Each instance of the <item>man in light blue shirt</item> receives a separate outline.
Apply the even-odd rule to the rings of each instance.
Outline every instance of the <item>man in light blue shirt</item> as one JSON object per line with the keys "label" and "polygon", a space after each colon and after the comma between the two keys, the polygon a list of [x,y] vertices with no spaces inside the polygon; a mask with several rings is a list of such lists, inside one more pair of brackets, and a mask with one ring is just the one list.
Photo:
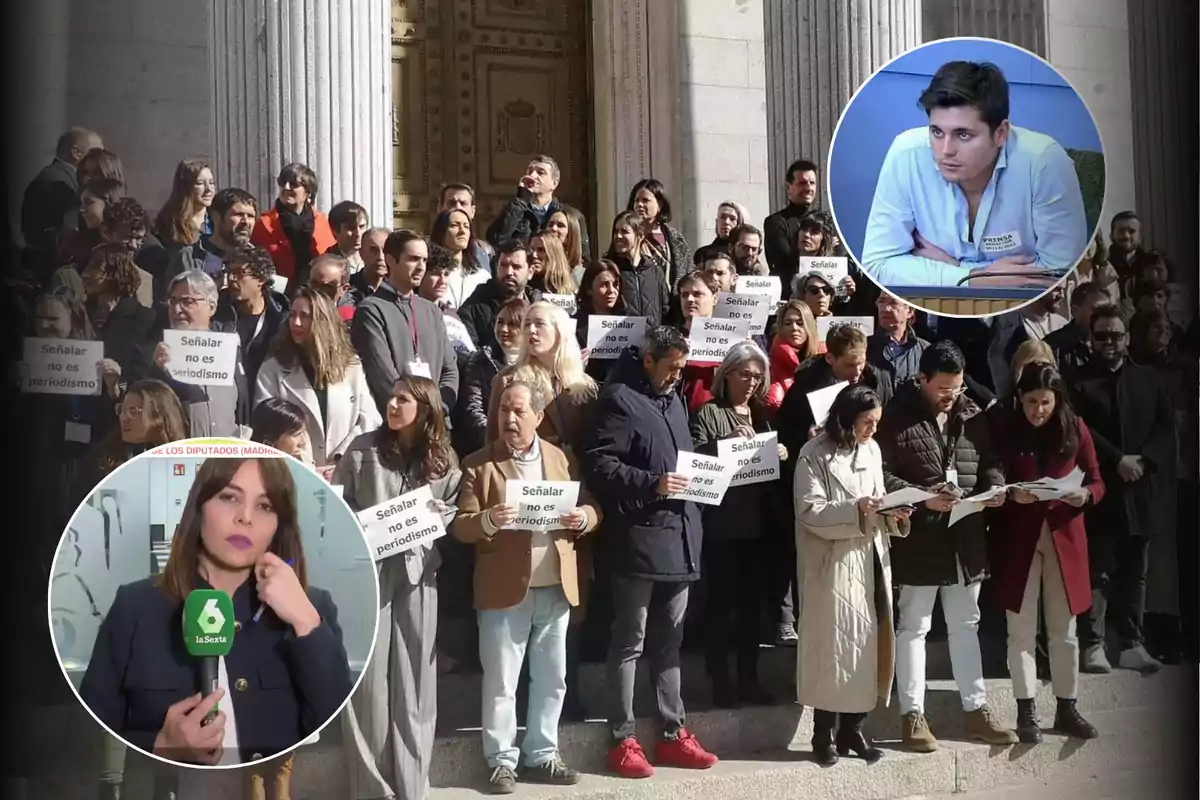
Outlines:
{"label": "man in light blue shirt", "polygon": [[919,100],[929,118],[929,127],[906,130],[895,138],[883,162],[867,224],[861,260],[867,272],[886,287],[968,285],[985,288],[1052,285],[1073,268],[1087,248],[1090,237],[1080,186],[1073,162],[1063,147],[1048,135],[1010,125],[1008,83],[995,65],[958,61],[942,65]]}

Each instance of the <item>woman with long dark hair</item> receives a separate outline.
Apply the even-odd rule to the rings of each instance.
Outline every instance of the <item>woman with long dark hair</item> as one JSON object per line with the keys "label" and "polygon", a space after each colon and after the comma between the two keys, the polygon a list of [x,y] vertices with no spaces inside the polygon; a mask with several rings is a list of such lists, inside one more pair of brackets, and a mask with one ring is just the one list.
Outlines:
{"label": "woman with long dark hair", "polygon": [[473,245],[475,241],[471,216],[465,210],[455,209],[440,213],[434,221],[430,234],[430,242],[447,250],[455,262],[455,266],[445,274],[448,296],[444,299],[454,308],[460,308],[479,286],[491,279],[491,271],[488,264],[479,262],[479,254]]}
{"label": "woman with long dark hair", "polygon": [[[349,798],[357,800],[388,797],[397,800],[424,800],[429,790],[428,778],[434,742],[436,712],[438,591],[436,575],[442,559],[436,545],[419,545],[409,552],[378,561],[381,607],[373,653],[351,703],[344,708],[343,727],[351,773]],[[383,427],[357,437],[337,466],[331,482],[343,486],[343,498],[357,513],[427,485],[446,526],[454,519],[461,475],[444,418],[439,387],[426,377],[408,376],[397,380]]]}
{"label": "woman with long dark hair", "polygon": [[[105,726],[141,750],[181,764],[234,765],[269,758],[307,739],[332,717],[353,689],[336,606],[328,592],[308,585],[293,474],[286,458],[208,458],[197,471],[162,574],[120,587],[103,623],[79,691],[82,701]],[[230,595],[237,634],[228,655],[220,657],[218,691],[203,699],[195,689],[199,681],[197,660],[179,646],[180,622],[186,598],[195,589],[212,589]],[[244,675],[272,676],[270,681],[243,682]],[[216,716],[206,725],[197,724],[213,710]]]}
{"label": "woman with long dark hair", "polygon": [[628,315],[647,317],[647,330],[659,327],[671,314],[671,289],[665,272],[643,254],[645,220],[636,213],[626,211],[618,214],[613,222],[610,248],[603,258],[617,265],[621,275],[621,296]]}
{"label": "woman with long dark hair", "polygon": [[668,286],[674,286],[680,278],[692,269],[692,251],[681,232],[669,225],[673,217],[671,203],[661,182],[653,178],[640,180],[631,190],[625,211],[636,213],[643,221],[642,235],[643,239],[642,255],[662,269]]}
{"label": "woman with long dark hair", "polygon": [[615,362],[615,358],[592,359],[588,344],[589,318],[593,315],[625,315],[625,305],[621,294],[622,280],[620,268],[611,260],[604,259],[590,263],[583,272],[578,289],[576,307],[576,338],[581,350],[587,374],[601,384]]}
{"label": "woman with long dark hair", "polygon": [[216,193],[216,183],[212,169],[203,159],[188,158],[178,162],[173,178],[171,193],[155,219],[154,233],[165,247],[175,248],[196,244],[201,234],[211,233],[211,222],[208,213]]}
{"label": "woman with long dark hair", "polygon": [[908,535],[910,508],[882,511],[880,500],[886,494],[880,449],[873,437],[883,412],[879,395],[860,383],[843,389],[833,401],[822,433],[806,442],[798,455],[794,486],[797,543],[799,608],[797,676],[798,704],[814,708],[812,747],[819,765],[831,766],[851,753],[872,764],[883,754],[861,730],[866,717],[880,701],[888,705],[894,680],[894,641],[889,537]]}
{"label": "woman with long dark hair", "polygon": [[1065,477],[1077,469],[1083,472],[1082,487],[1059,499],[1043,501],[1030,492],[1015,488],[1010,490],[1011,501],[1000,508],[990,551],[993,595],[1006,611],[1008,636],[1008,667],[1017,704],[1017,735],[1024,744],[1041,742],[1041,732],[1035,707],[1037,680],[1035,654],[1039,623],[1039,607],[1044,615],[1052,683],[1057,701],[1054,730],[1083,740],[1097,737],[1097,731],[1076,710],[1079,668],[1079,647],[1076,632],[1076,616],[1091,607],[1091,587],[1084,513],[1101,500],[1105,491],[1091,434],[1086,424],[1073,412],[1065,383],[1053,364],[1034,362],[1025,367],[1014,387],[1015,408],[1010,408],[995,440],[1008,481],[1017,483]]}

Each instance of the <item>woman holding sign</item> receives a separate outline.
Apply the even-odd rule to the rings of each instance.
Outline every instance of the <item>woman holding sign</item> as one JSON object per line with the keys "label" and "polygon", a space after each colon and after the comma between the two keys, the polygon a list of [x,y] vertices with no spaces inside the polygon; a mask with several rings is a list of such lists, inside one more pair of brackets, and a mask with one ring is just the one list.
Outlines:
{"label": "woman holding sign", "polygon": [[625,301],[621,298],[622,284],[621,271],[615,263],[606,259],[591,263],[582,274],[577,297],[576,328],[576,339],[584,359],[587,374],[601,384],[616,360],[612,358],[592,358],[588,344],[590,316],[626,316]]}
{"label": "woman holding sign", "polygon": [[891,573],[888,536],[907,536],[910,509],[880,510],[880,499],[886,494],[880,450],[873,438],[883,411],[880,397],[866,386],[854,385],[843,390],[833,402],[822,433],[805,444],[798,455],[794,486],[798,561],[799,633],[797,668],[798,703],[814,708],[813,750],[819,764],[829,766],[851,753],[871,764],[883,755],[862,731],[863,721],[880,700],[888,704],[894,679],[894,652]]}
{"label": "woman holding sign", "polygon": [[[182,764],[235,765],[267,759],[302,742],[330,720],[354,687],[336,608],[329,592],[308,585],[293,474],[286,458],[213,458],[206,459],[197,471],[162,574],[120,587],[101,627],[79,691],[80,699],[109,730],[139,749]],[[218,659],[218,691],[203,698],[196,690],[201,675],[199,648]],[[182,619],[198,600],[217,614],[207,620],[218,628],[201,625],[199,616]],[[213,652],[211,639],[223,637],[226,653]],[[201,722],[212,711],[218,712],[207,725]],[[228,611],[219,611],[222,597]]]}
{"label": "woman holding sign", "polygon": [[[762,578],[770,569],[763,535],[772,527],[774,483],[779,477],[778,461],[785,461],[788,455],[767,422],[764,404],[768,371],[766,355],[751,341],[735,344],[716,371],[713,386],[713,398],[692,415],[690,426],[696,452],[711,456],[727,456],[748,462],[732,481],[721,504],[703,506],[703,572],[709,583],[705,609],[706,661],[716,707],[733,708],[740,704],[769,705],[772,701],[759,682],[757,668],[761,623],[768,585]],[[732,680],[729,667],[731,651],[736,653],[737,681]],[[761,448],[775,448],[775,454],[765,455]],[[770,461],[775,461],[774,470],[766,468]]]}
{"label": "woman holding sign", "polygon": [[[352,701],[344,710],[343,727],[350,767],[352,799],[391,798],[398,800],[423,800],[427,794],[436,719],[436,647],[438,615],[437,571],[442,559],[434,541],[378,560],[381,608],[373,653]],[[396,382],[383,427],[357,437],[339,462],[331,483],[343,486],[343,498],[356,513],[369,510],[427,486],[445,526],[454,519],[461,475],[447,429],[438,385],[426,378],[407,375]]]}
{"label": "woman holding sign", "polygon": [[1039,622],[1039,601],[1045,620],[1052,682],[1057,704],[1053,728],[1066,735],[1086,739],[1097,737],[1096,729],[1081,716],[1076,708],[1079,668],[1079,651],[1075,618],[1092,605],[1085,513],[1101,500],[1104,490],[1091,433],[1085,423],[1071,410],[1065,383],[1053,365],[1034,362],[1025,367],[1014,387],[1015,407],[1007,409],[995,435],[1007,478],[1014,483],[1065,477],[1077,469],[1084,471],[1082,487],[1060,500],[1041,501],[1031,493],[1017,488],[1009,489],[1013,502],[1003,505],[990,552],[993,594],[1007,612],[1008,666],[1017,705],[1017,735],[1022,743],[1037,744],[1042,737],[1035,707],[1037,676],[1035,653]]}

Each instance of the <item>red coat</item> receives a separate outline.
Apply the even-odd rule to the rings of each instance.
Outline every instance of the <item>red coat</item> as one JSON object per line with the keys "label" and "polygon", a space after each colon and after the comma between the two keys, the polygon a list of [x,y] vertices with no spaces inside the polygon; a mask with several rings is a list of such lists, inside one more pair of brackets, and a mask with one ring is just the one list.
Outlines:
{"label": "red coat", "polygon": [[702,406],[713,398],[712,389],[716,370],[719,365],[715,364],[687,364],[682,371],[680,383],[680,391],[690,414],[695,413]]}
{"label": "red coat", "polygon": [[769,355],[770,367],[770,381],[764,403],[769,419],[773,422],[787,392],[794,380],[795,373],[799,366],[801,359],[796,349],[777,337],[771,347]]}
{"label": "red coat", "polygon": [[1019,451],[1011,435],[1004,435],[1005,424],[1001,423],[994,441],[999,451],[1007,481],[1013,483],[1036,480],[1043,477],[1064,477],[1077,466],[1084,472],[1083,487],[1090,491],[1092,499],[1085,507],[1075,508],[1060,500],[1020,505],[1010,500],[1001,507],[989,532],[992,573],[990,591],[1002,608],[1016,613],[1021,610],[1028,576],[1044,520],[1051,530],[1072,615],[1077,615],[1091,607],[1091,588],[1084,511],[1102,500],[1105,489],[1100,473],[1092,436],[1084,421],[1080,420],[1079,446],[1074,456],[1051,455],[1046,469],[1039,469],[1034,454]]}
{"label": "red coat", "polygon": [[[288,280],[288,294],[292,289],[292,281],[295,271],[295,255],[280,222],[278,210],[273,208],[258,218],[251,236],[252,244],[266,249],[270,255],[277,273]],[[314,226],[312,252],[313,258],[324,253],[337,243],[326,215],[314,209]]]}

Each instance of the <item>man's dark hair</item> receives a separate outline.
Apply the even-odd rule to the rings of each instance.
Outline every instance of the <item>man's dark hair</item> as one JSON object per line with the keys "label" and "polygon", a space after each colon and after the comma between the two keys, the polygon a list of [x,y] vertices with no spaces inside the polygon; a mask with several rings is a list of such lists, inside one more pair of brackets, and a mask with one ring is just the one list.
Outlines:
{"label": "man's dark hair", "polygon": [[335,233],[345,227],[358,225],[361,220],[365,224],[369,224],[369,218],[365,208],[352,201],[342,201],[333,206],[328,215],[329,224]]}
{"label": "man's dark hair", "polygon": [[673,327],[664,325],[647,331],[639,347],[639,354],[643,357],[649,356],[653,362],[657,362],[668,356],[672,351],[686,355],[690,349],[689,342],[682,332]]}
{"label": "man's dark hair", "polygon": [[927,379],[931,379],[938,374],[958,375],[963,373],[965,369],[965,358],[959,346],[950,340],[940,340],[933,343],[922,352],[919,364],[919,372]]}
{"label": "man's dark hair", "polygon": [[252,245],[237,249],[226,259],[226,271],[232,271],[243,268],[250,276],[264,281],[263,289],[264,293],[270,292],[272,279],[276,273],[275,267],[270,254],[266,249]]}
{"label": "man's dark hair", "polygon": [[500,257],[504,255],[513,255],[519,252],[525,254],[527,263],[530,259],[530,253],[528,243],[522,239],[517,238],[508,240],[500,243],[495,249],[493,272],[495,272],[494,266],[498,265]]}
{"label": "man's dark hair", "polygon": [[819,212],[814,211],[806,214],[801,217],[798,223],[800,230],[815,230],[820,232],[824,235],[830,232],[830,228],[824,215]]}
{"label": "man's dark hair", "polygon": [[694,284],[703,286],[708,289],[711,294],[715,295],[719,293],[720,289],[716,281],[701,270],[695,270],[686,273],[678,279],[675,289],[675,294],[678,295],[682,293],[685,287]]}
{"label": "man's dark hair", "polygon": [[882,407],[882,400],[874,390],[862,384],[856,384],[845,388],[837,394],[830,407],[824,428],[825,434],[842,448],[850,448],[854,441],[854,425],[859,415]]}
{"label": "man's dark hair", "polygon": [[91,179],[83,186],[80,195],[86,192],[94,197],[102,200],[107,204],[112,204],[125,197],[125,187],[121,181],[110,178]]}
{"label": "man's dark hair", "polygon": [[1089,321],[1089,333],[1094,332],[1097,324],[1100,320],[1117,320],[1121,322],[1123,326],[1128,327],[1124,315],[1118,306],[1110,303],[1106,303],[1095,308],[1093,311]]}
{"label": "man's dark hair", "polygon": [[1071,308],[1081,308],[1091,295],[1107,296],[1106,292],[1096,283],[1091,281],[1086,281],[1077,285],[1073,290],[1069,300],[1069,304]]}
{"label": "man's dark hair", "polygon": [[447,273],[453,270],[457,263],[449,250],[435,244],[431,246],[426,268],[426,275],[437,273]]}
{"label": "man's dark hair", "polygon": [[696,249],[693,255],[693,266],[698,269],[708,262],[720,258],[724,258],[732,262],[732,257],[727,245],[713,245],[712,244],[702,246]]}
{"label": "man's dark hair", "polygon": [[277,185],[281,188],[288,184],[304,187],[308,193],[310,204],[318,193],[319,185],[317,173],[306,165],[298,162],[294,162],[283,167],[277,179]]}
{"label": "man's dark hair", "polygon": [[1161,292],[1170,297],[1171,293],[1169,285],[1155,278],[1135,281],[1130,292],[1130,298],[1135,304],[1145,297]]}
{"label": "man's dark hair", "polygon": [[790,184],[795,182],[796,174],[804,172],[810,172],[819,173],[817,165],[812,161],[805,159],[798,159],[789,166],[786,175],[786,181]]}
{"label": "man's dark hair", "polygon": [[828,329],[825,339],[827,353],[835,358],[839,358],[854,350],[865,351],[867,344],[867,337],[865,333],[854,325],[843,323],[839,324],[835,321]]}
{"label": "man's dark hair", "polygon": [[740,238],[744,235],[749,234],[755,235],[759,237],[761,246],[764,237],[762,231],[758,228],[751,224],[743,223],[734,228],[731,232],[728,240],[735,245],[739,242]]}
{"label": "man's dark hair", "polygon": [[253,195],[242,189],[230,187],[220,190],[215,194],[211,207],[212,213],[224,217],[235,204],[250,205],[257,214],[258,208],[257,202]]}
{"label": "man's dark hair", "polygon": [[398,229],[389,233],[383,247],[384,254],[398,261],[409,243],[416,241],[424,241],[428,244],[428,239],[421,233],[408,229]]}
{"label": "man's dark hair", "polygon": [[120,198],[111,203],[107,203],[103,213],[103,226],[110,234],[119,232],[124,236],[130,238],[144,239],[148,232],[151,224],[148,212],[134,198]]}
{"label": "man's dark hair", "polygon": [[992,133],[1009,117],[1009,92],[1008,83],[1003,73],[995,64],[960,61],[951,61],[940,67],[930,83],[920,97],[919,104],[928,116],[934,108],[950,108],[968,106],[977,109]]}
{"label": "man's dark hair", "polygon": [[446,198],[449,193],[461,191],[466,191],[470,196],[473,203],[476,196],[474,188],[468,184],[459,182],[446,183],[442,185],[439,196],[439,207],[445,203]]}
{"label": "man's dark hair", "polygon": [[1120,222],[1128,220],[1141,221],[1139,214],[1133,210],[1123,210],[1112,217],[1110,224],[1110,230]]}

